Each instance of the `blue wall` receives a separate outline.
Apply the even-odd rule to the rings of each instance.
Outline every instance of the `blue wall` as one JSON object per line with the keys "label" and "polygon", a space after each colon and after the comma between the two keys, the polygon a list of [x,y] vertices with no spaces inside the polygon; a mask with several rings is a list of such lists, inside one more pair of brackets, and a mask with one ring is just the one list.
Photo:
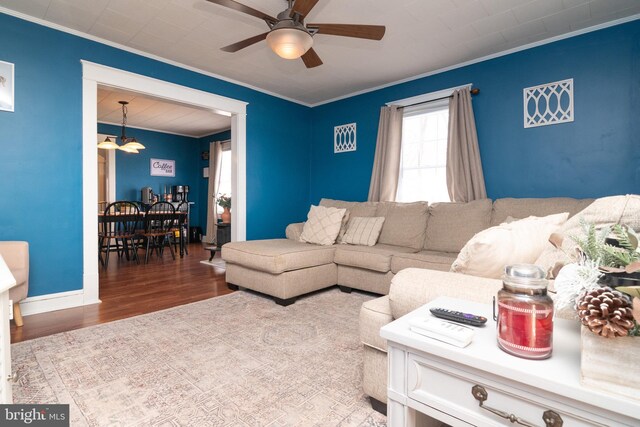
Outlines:
{"label": "blue wall", "polygon": [[[315,203],[323,196],[351,200],[366,200],[374,154],[380,106],[391,101],[469,83],[481,89],[481,94],[472,98],[487,189],[489,198],[569,196],[578,198],[640,192],[640,20],[561,41],[317,107],[313,109],[313,124],[310,202]],[[575,121],[572,123],[523,129],[523,88],[568,78],[574,78]],[[333,126],[357,121],[357,152],[333,154]]]}
{"label": "blue wall", "polygon": [[[116,199],[121,200],[140,200],[142,187],[150,186],[156,194],[164,194],[165,186],[168,192],[173,185],[190,185],[190,199],[195,202],[200,199],[199,190],[199,182],[201,178],[199,138],[194,138],[132,128],[127,128],[127,136],[133,136],[146,147],[137,154],[127,153],[120,150],[116,150]],[[150,176],[150,158],[175,160],[176,170],[175,177]],[[98,132],[111,135],[120,135],[120,126],[98,123]],[[190,225],[201,225],[200,213],[198,209],[191,209]]]}
{"label": "blue wall", "polygon": [[[282,165],[309,164],[309,144],[300,143],[310,138],[310,109],[266,94],[120,50],[6,15],[0,13],[0,60],[15,63],[15,113],[0,112],[0,174],[4,191],[0,208],[0,240],[27,240],[30,244],[30,296],[82,289],[82,74],[81,59],[98,63],[248,102],[247,115],[247,237],[251,239],[283,236],[285,225],[305,215],[307,209],[309,182],[308,169],[285,169]],[[271,191],[273,184],[279,191]]]}

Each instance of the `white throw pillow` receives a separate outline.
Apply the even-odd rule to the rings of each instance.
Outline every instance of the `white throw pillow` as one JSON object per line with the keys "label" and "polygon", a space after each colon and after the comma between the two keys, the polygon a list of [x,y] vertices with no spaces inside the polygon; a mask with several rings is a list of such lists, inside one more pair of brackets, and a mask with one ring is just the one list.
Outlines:
{"label": "white throw pillow", "polygon": [[567,220],[569,213],[562,213],[543,217],[530,217],[520,220],[495,226],[477,233],[463,248],[451,267],[451,271],[469,275],[500,279],[506,265],[518,263],[533,263],[545,248],[551,234],[559,229]]}
{"label": "white throw pillow", "polygon": [[353,217],[349,222],[345,233],[341,240],[341,243],[370,246],[375,245],[380,235],[385,219],[384,217]]}
{"label": "white throw pillow", "polygon": [[305,242],[323,245],[333,245],[340,231],[342,220],[347,209],[341,209],[330,207],[316,206],[312,205],[307,217],[308,218],[304,225],[300,240]]}

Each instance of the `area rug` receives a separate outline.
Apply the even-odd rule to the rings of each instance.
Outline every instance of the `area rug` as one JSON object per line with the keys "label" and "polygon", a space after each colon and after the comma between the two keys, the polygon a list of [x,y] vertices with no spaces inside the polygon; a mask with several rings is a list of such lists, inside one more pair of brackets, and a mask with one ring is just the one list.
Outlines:
{"label": "area rug", "polygon": [[226,263],[223,259],[219,258],[214,258],[214,259],[210,261],[208,260],[204,260],[200,261],[200,263],[209,265],[220,268],[226,268]]}
{"label": "area rug", "polygon": [[334,288],[300,299],[289,307],[278,306],[270,299],[244,291],[166,310],[119,321],[45,337],[12,345],[13,366],[21,378],[13,389],[15,403],[70,403],[71,426],[305,426],[387,426],[385,417],[372,410],[362,391],[362,350],[358,334],[358,316],[360,305],[372,297],[357,293],[345,294]]}

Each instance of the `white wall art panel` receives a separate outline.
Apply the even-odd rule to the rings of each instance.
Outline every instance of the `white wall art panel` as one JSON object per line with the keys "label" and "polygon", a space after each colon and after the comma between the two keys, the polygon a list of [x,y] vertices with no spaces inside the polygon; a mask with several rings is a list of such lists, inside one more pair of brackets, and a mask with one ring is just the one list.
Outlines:
{"label": "white wall art panel", "polygon": [[526,128],[550,125],[570,122],[574,122],[573,83],[573,79],[564,80],[523,89],[524,109],[524,127]]}
{"label": "white wall art panel", "polygon": [[356,151],[356,123],[347,124],[334,127],[334,153],[339,153],[352,151]]}

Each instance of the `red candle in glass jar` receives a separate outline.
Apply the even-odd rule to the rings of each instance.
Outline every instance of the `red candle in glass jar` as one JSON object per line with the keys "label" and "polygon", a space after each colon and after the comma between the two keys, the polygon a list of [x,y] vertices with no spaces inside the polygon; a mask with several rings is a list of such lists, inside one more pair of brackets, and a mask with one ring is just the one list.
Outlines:
{"label": "red candle in glass jar", "polygon": [[547,283],[544,271],[535,265],[523,264],[506,266],[503,278],[503,289],[498,292],[497,301],[497,334],[498,346],[508,353],[521,357],[531,359],[544,359],[551,356],[553,339],[553,301],[547,294]]}

